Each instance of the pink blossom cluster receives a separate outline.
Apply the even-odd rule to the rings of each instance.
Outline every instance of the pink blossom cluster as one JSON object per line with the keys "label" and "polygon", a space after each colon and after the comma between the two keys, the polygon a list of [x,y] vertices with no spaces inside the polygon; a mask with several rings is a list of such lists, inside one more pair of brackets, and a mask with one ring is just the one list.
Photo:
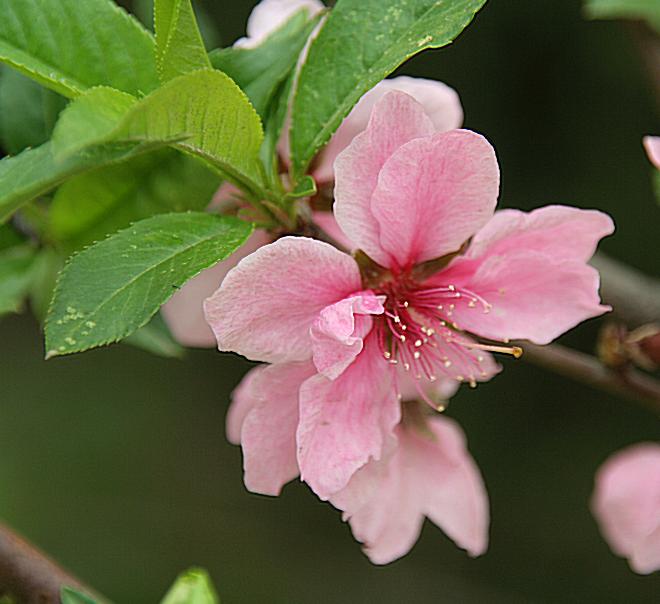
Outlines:
{"label": "pink blossom cluster", "polygon": [[[284,484],[298,477],[339,510],[373,563],[385,564],[407,553],[417,539],[426,516],[473,557],[482,554],[488,547],[489,505],[483,481],[458,424],[438,412],[462,382],[472,386],[492,378],[500,369],[493,353],[521,355],[511,339],[547,344],[579,323],[609,310],[599,302],[599,273],[587,264],[601,238],[613,232],[613,221],[601,212],[554,205],[532,211],[496,210],[499,191],[499,167],[493,147],[483,136],[460,128],[463,113],[455,91],[442,83],[406,78],[386,80],[362,98],[314,163],[313,175],[319,183],[334,184],[334,213],[316,213],[314,219],[340,247],[314,239],[289,236],[272,241],[272,235],[260,230],[228,260],[198,276],[169,302],[163,311],[175,335],[184,343],[233,351],[264,364],[250,371],[235,391],[227,419],[228,440],[242,446],[246,487],[253,492],[277,496]],[[243,47],[259,42],[267,8],[320,8],[315,0],[265,0],[253,15]],[[280,148],[286,164],[286,138]]]}

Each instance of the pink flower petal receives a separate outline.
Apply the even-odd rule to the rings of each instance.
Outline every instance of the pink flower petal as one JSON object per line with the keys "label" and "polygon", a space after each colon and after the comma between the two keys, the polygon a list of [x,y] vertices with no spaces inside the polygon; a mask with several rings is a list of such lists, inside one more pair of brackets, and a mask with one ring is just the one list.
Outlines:
{"label": "pink flower petal", "polygon": [[321,375],[316,375],[305,382],[300,389],[300,422],[297,433],[298,451],[298,461],[302,478],[321,499],[325,500],[345,486],[353,474],[371,458],[379,459],[386,436],[390,434],[400,419],[400,407],[392,385],[389,365],[384,362],[373,336],[365,341],[363,350],[341,376],[332,381]]}
{"label": "pink flower petal", "polygon": [[584,320],[607,312],[610,308],[600,304],[598,271],[581,261],[560,260],[523,248],[506,250],[503,254],[488,256],[473,275],[460,274],[461,264],[457,263],[455,272],[451,268],[437,277],[461,288],[465,288],[479,295],[493,306],[487,313],[480,304],[471,307],[465,297],[455,300],[454,319],[460,328],[486,338],[502,341],[510,339],[526,339],[539,344],[546,344]]}
{"label": "pink flower petal", "polygon": [[615,554],[628,558],[634,571],[644,575],[660,569],[660,445],[653,443],[642,443],[627,448],[610,457],[597,472],[595,480],[595,488],[591,504],[592,511],[599,524],[601,531]]}
{"label": "pink flower petal", "polygon": [[331,503],[344,511],[344,520],[348,521],[356,538],[364,544],[365,554],[376,564],[386,564],[404,555],[412,548],[420,533],[424,517],[428,517],[472,556],[481,555],[487,549],[489,516],[487,495],[479,471],[467,450],[463,433],[456,423],[446,417],[435,417],[427,423],[431,434],[420,433],[414,427],[399,427],[396,431],[398,445],[390,446],[387,454],[379,461],[372,461],[356,473],[346,488],[331,498]]}
{"label": "pink flower petal", "polygon": [[370,332],[372,325],[372,318],[368,315],[381,314],[385,311],[383,307],[384,296],[377,297],[373,293],[366,291],[358,295],[352,296],[323,309],[312,325],[310,335],[312,340],[313,360],[318,372],[332,380],[336,379],[354,360],[363,348],[363,338]]}
{"label": "pink flower petal", "polygon": [[307,10],[310,18],[314,16],[324,8],[324,4],[318,0],[262,0],[254,8],[249,16],[246,29],[247,37],[238,39],[233,46],[239,48],[252,48],[257,46],[262,42],[272,33],[280,27],[297,12],[303,9]]}
{"label": "pink flower petal", "polygon": [[[298,422],[298,395],[301,384],[314,373],[314,368],[310,362],[271,365],[260,369],[254,376],[249,385],[249,392],[244,393],[252,397],[252,407],[244,418],[240,433],[244,459],[244,479],[246,487],[253,492],[269,495],[278,495],[284,485],[299,474],[296,456],[296,430]],[[248,405],[239,400],[244,408]]]}
{"label": "pink flower petal", "polygon": [[251,359],[269,362],[301,361],[310,358],[312,353],[309,329],[321,310],[361,289],[361,279],[357,264],[350,256],[325,243],[302,237],[285,237],[273,243],[262,247],[239,263],[227,276],[218,290],[204,304],[206,318],[216,337],[219,349],[234,351]]}
{"label": "pink flower petal", "polygon": [[354,248],[353,244],[343,232],[339,226],[332,212],[322,211],[315,211],[312,215],[313,219],[317,226],[321,228],[335,243],[346,251],[353,252]]}
{"label": "pink flower petal", "polygon": [[492,218],[474,237],[464,259],[483,259],[489,255],[501,254],[514,249],[527,249],[543,253],[557,260],[588,261],[595,252],[600,239],[613,233],[614,229],[613,221],[608,215],[596,210],[586,210],[560,205],[550,205],[528,212],[509,209],[497,211]]}
{"label": "pink flower petal", "polygon": [[650,162],[653,164],[656,169],[660,170],[660,136],[645,136],[643,139],[643,144]]}
{"label": "pink flower petal", "polygon": [[381,81],[363,96],[343,122],[324,149],[319,153],[313,169],[313,175],[318,183],[332,182],[334,178],[334,162],[338,154],[346,148],[357,135],[366,129],[373,107],[387,92],[396,91],[407,93],[423,106],[425,112],[430,118],[436,132],[442,132],[461,127],[463,117],[463,112],[459,97],[455,90],[441,82],[427,79],[400,76]]}
{"label": "pink flower petal", "polygon": [[175,339],[184,346],[205,348],[216,346],[216,340],[212,330],[205,319],[203,306],[204,300],[216,291],[229,271],[242,259],[271,241],[269,236],[264,230],[256,230],[241,247],[225,260],[206,270],[184,284],[161,309],[164,318]]}
{"label": "pink flower petal", "polygon": [[[350,145],[337,156],[335,163],[335,196],[334,213],[340,227],[356,248],[362,249],[378,263],[385,265],[390,261],[389,255],[382,250],[380,240],[380,226],[371,209],[371,199],[378,182],[378,177],[382,167],[395,150],[412,139],[430,136],[434,131],[433,124],[421,105],[405,93],[392,91],[386,94],[375,104],[367,129],[353,139]],[[399,208],[402,213],[406,213],[408,208]]]}
{"label": "pink flower petal", "polygon": [[232,393],[231,398],[232,401],[228,409],[225,423],[227,440],[232,444],[236,445],[240,444],[241,430],[245,418],[257,402],[257,396],[254,390],[254,385],[260,372],[264,370],[266,366],[258,366],[247,372],[241,381]]}
{"label": "pink flower petal", "polygon": [[392,260],[385,265],[404,267],[436,258],[456,251],[492,217],[496,205],[499,188],[499,170],[494,150],[484,137],[466,130],[456,130],[410,141],[395,151],[382,167],[371,201],[371,211],[379,225],[381,248]]}

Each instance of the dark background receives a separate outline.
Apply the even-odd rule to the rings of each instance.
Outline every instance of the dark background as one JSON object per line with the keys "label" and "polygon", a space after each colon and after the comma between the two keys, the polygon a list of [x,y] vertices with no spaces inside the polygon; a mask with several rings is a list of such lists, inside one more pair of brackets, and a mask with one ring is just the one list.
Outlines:
{"label": "dark background", "polygon": [[[628,444],[660,436],[657,417],[642,409],[519,362],[507,362],[505,373],[474,391],[460,391],[447,412],[463,425],[490,492],[492,509],[491,547],[486,556],[472,561],[429,522],[412,554],[382,569],[369,564],[333,507],[319,502],[303,484],[290,484],[278,500],[247,494],[242,484],[240,450],[225,443],[223,425],[229,394],[249,365],[235,356],[193,350],[184,361],[158,359],[125,345],[44,362],[41,337],[34,321],[25,315],[0,322],[0,516],[84,579],[119,603],[155,603],[180,570],[195,564],[209,569],[224,603],[510,603],[657,602],[660,576],[638,577],[608,551],[587,508],[595,470],[609,454]],[[552,202],[604,209],[614,217],[619,230],[601,246],[606,252],[657,275],[660,210],[653,201],[649,167],[641,146],[641,136],[660,130],[651,93],[627,27],[621,23],[584,21],[579,1],[492,0],[453,46],[414,58],[400,72],[444,80],[461,93],[468,127],[486,134],[498,151],[503,176],[502,205],[529,209]],[[242,34],[252,1],[198,1],[212,16],[226,45]],[[599,323],[591,321],[563,339],[571,345],[590,349]]]}

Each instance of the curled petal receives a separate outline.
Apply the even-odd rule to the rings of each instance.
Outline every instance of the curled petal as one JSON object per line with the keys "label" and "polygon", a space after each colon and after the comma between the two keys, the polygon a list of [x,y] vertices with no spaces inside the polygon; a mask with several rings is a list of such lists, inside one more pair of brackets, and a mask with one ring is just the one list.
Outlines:
{"label": "curled petal", "polygon": [[324,211],[315,211],[313,214],[313,219],[317,226],[321,228],[340,248],[350,252],[354,251],[354,247],[353,244],[343,232],[339,226],[332,212]]}
{"label": "curled petal", "polygon": [[262,230],[256,230],[243,245],[228,258],[212,267],[203,271],[198,275],[184,284],[161,309],[164,318],[173,336],[180,344],[190,347],[210,348],[216,346],[216,340],[212,330],[206,321],[203,308],[204,300],[216,291],[229,271],[237,265],[239,261],[270,241],[268,234]]}
{"label": "curled petal", "polygon": [[453,88],[439,81],[405,76],[397,77],[383,80],[363,96],[343,122],[327,145],[320,153],[315,164],[313,174],[317,182],[321,183],[334,181],[334,162],[338,154],[346,148],[357,135],[366,129],[373,107],[387,92],[398,91],[406,93],[419,102],[430,119],[436,132],[442,132],[461,127],[463,119],[463,112],[458,94]]}
{"label": "curled petal", "polygon": [[499,170],[494,150],[484,137],[466,130],[455,130],[429,137],[412,140],[396,150],[383,166],[371,200],[371,212],[378,222],[380,247],[388,256],[387,266],[406,267],[455,252],[492,217],[497,201],[499,189]]}
{"label": "curled petal", "polygon": [[300,391],[300,422],[297,433],[298,459],[302,479],[306,482],[323,501],[346,486],[352,475],[372,458],[380,458],[385,440],[400,420],[400,407],[392,384],[390,369],[383,360],[373,336],[365,341],[363,350],[343,373],[333,381],[320,374],[312,377],[303,384]]}
{"label": "curled petal", "polygon": [[331,498],[331,503],[343,511],[344,520],[350,523],[354,536],[364,544],[365,554],[376,564],[386,564],[406,554],[418,539],[425,516],[432,520],[460,547],[466,549],[471,556],[481,555],[487,549],[489,516],[487,495],[479,470],[467,450],[463,433],[456,423],[446,417],[436,417],[428,422],[428,431],[420,432],[414,427],[399,426],[396,431],[397,442],[391,442],[386,455],[379,461],[373,461],[357,472],[345,489]]}
{"label": "curled petal", "polygon": [[220,350],[234,351],[251,359],[269,362],[303,361],[311,357],[312,351],[309,333],[310,327],[322,309],[361,289],[361,281],[358,266],[350,256],[325,243],[302,237],[284,237],[274,243],[264,246],[240,262],[227,276],[218,290],[205,301],[204,307],[207,320],[215,335]]}
{"label": "curled petal", "polygon": [[246,416],[252,409],[257,402],[257,396],[254,389],[254,384],[258,382],[257,378],[261,372],[265,369],[265,366],[259,366],[247,372],[241,381],[231,394],[231,403],[228,409],[225,423],[227,440],[232,444],[236,445],[240,444],[242,426]]}
{"label": "curled petal", "polygon": [[660,445],[653,443],[641,443],[622,450],[608,459],[597,472],[595,480],[595,488],[591,503],[592,511],[599,524],[601,531],[614,553],[627,558],[633,570],[641,574],[647,574],[660,569]]}
{"label": "curled petal", "polygon": [[514,250],[526,249],[546,254],[556,260],[588,261],[594,253],[600,240],[614,231],[613,220],[606,214],[596,210],[586,210],[560,205],[550,205],[528,212],[509,209],[497,211],[492,218],[473,238],[465,258],[477,260]]}
{"label": "curled petal", "polygon": [[239,48],[252,48],[257,46],[282,25],[297,12],[306,9],[310,18],[314,16],[324,8],[324,4],[319,0],[262,0],[252,11],[248,19],[246,30],[247,36],[237,40],[233,46]]}
{"label": "curled petal", "polygon": [[[382,250],[380,240],[380,226],[371,209],[371,199],[378,182],[378,176],[383,166],[395,150],[412,139],[431,136],[434,131],[433,124],[421,105],[410,96],[402,92],[393,91],[387,93],[375,104],[366,130],[356,136],[348,147],[337,156],[335,163],[335,196],[334,213],[340,227],[356,248],[364,250],[370,257],[383,266],[389,266],[390,259],[389,254]],[[398,208],[405,214],[406,208]]]}
{"label": "curled petal", "polygon": [[367,290],[359,295],[352,296],[323,309],[311,327],[310,335],[312,339],[313,361],[319,373],[332,380],[337,378],[353,361],[363,348],[363,338],[370,332],[372,325],[371,315],[383,314],[384,310],[383,306],[384,296],[376,296]]}
{"label": "curled petal", "polygon": [[234,400],[240,406],[235,415],[245,408],[250,408],[243,420],[240,432],[240,441],[243,449],[245,486],[252,492],[269,495],[278,495],[283,485],[296,477],[299,473],[296,455],[296,429],[298,422],[298,394],[301,384],[315,372],[311,362],[299,363],[276,364],[261,368],[254,375],[250,381],[248,391],[239,393],[249,400]]}

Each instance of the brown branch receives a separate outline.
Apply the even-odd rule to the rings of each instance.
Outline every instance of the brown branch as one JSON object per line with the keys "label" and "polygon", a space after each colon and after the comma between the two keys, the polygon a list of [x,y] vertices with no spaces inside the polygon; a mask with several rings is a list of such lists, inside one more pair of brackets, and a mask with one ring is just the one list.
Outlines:
{"label": "brown branch", "polygon": [[60,604],[60,591],[63,586],[68,586],[85,593],[101,601],[95,593],[84,585],[76,578],[64,570],[33,545],[29,543],[0,522],[0,595],[10,595],[22,604]]}
{"label": "brown branch", "polygon": [[660,414],[660,383],[650,376],[630,367],[619,370],[609,369],[593,356],[580,352],[559,344],[541,346],[525,342],[520,344],[525,350],[522,358],[534,364],[611,394],[617,395],[625,399],[642,403],[655,412]]}
{"label": "brown branch", "polygon": [[660,281],[648,276],[637,270],[601,253],[597,253],[590,263],[599,270],[601,277],[601,294],[603,301],[613,307],[613,314],[621,319],[630,328],[638,327],[643,324],[660,322]]}

